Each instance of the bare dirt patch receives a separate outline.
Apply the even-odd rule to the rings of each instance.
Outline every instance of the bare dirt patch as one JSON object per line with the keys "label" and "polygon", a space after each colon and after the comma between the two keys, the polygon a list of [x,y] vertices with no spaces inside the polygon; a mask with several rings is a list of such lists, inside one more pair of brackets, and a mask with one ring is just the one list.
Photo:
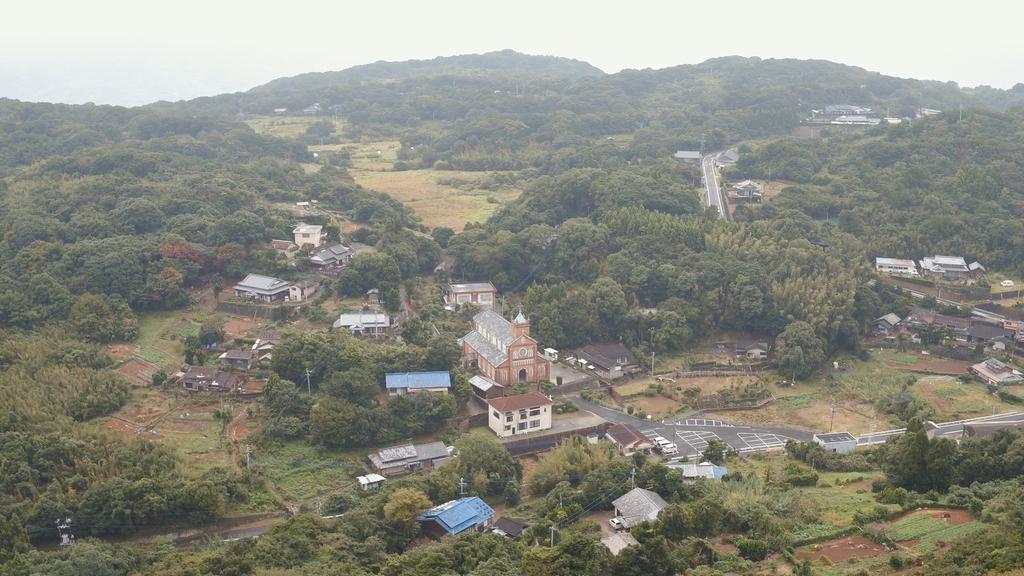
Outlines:
{"label": "bare dirt patch", "polygon": [[665,416],[671,415],[678,411],[682,406],[681,402],[661,396],[648,397],[641,395],[630,398],[625,402],[641,409],[655,419],[659,419]]}
{"label": "bare dirt patch", "polygon": [[886,554],[887,552],[882,546],[873,542],[862,536],[849,536],[801,548],[796,551],[796,556],[801,559],[808,558],[813,561],[825,556],[834,564],[845,563],[851,559],[859,561],[875,558]]}
{"label": "bare dirt patch", "polygon": [[222,328],[226,339],[242,336],[258,328],[262,323],[251,319],[238,317],[231,317],[224,322]]}
{"label": "bare dirt patch", "polygon": [[144,386],[151,384],[153,374],[161,368],[153,364],[137,358],[133,358],[117,369],[118,372],[125,376],[128,380],[137,385]]}
{"label": "bare dirt patch", "polygon": [[887,356],[882,356],[881,361],[886,367],[903,371],[959,376],[965,373],[969,370],[971,363],[966,361],[961,361],[931,356],[919,355],[914,363],[910,364],[897,361]]}

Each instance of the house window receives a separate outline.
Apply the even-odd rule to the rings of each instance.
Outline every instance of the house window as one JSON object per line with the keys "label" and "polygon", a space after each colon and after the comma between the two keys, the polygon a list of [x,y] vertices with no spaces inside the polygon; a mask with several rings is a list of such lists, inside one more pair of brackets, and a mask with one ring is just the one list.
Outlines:
{"label": "house window", "polygon": [[471,301],[471,295],[467,294],[461,294],[457,295],[456,300],[458,304],[462,304],[467,303]]}
{"label": "house window", "polygon": [[488,293],[483,293],[478,296],[478,299],[480,303],[491,303],[492,301],[492,294]]}
{"label": "house window", "polygon": [[529,413],[530,416],[537,416],[540,414],[541,410],[539,407],[537,408],[532,408]]}
{"label": "house window", "polygon": [[503,430],[507,432],[511,430],[511,426],[509,425],[505,425]]}
{"label": "house window", "polygon": [[522,419],[526,419],[527,415],[527,411],[525,409],[519,411],[519,418]]}
{"label": "house window", "polygon": [[495,418],[500,420],[501,416],[497,411],[492,411],[493,415]]}
{"label": "house window", "polygon": [[512,422],[513,418],[513,417],[512,413],[506,413],[505,416],[505,421],[508,422]]}
{"label": "house window", "polygon": [[519,422],[518,424],[518,428],[516,428],[520,431],[526,430],[527,428],[527,422],[523,421],[525,422]]}
{"label": "house window", "polygon": [[539,428],[540,426],[540,421],[539,419],[537,420],[533,420],[529,422],[529,427],[532,428]]}

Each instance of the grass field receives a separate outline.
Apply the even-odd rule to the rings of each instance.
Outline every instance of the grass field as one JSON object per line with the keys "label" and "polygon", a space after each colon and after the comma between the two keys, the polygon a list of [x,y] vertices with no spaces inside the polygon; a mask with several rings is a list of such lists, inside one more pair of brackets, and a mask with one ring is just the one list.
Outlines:
{"label": "grass field", "polygon": [[344,128],[344,121],[321,116],[261,116],[248,119],[246,122],[256,133],[284,138],[296,138],[305,134],[309,126],[316,122],[327,119],[334,122],[338,133]]}
{"label": "grass field", "polygon": [[966,536],[985,527],[984,523],[976,521],[958,522],[948,522],[926,513],[915,513],[884,528],[885,534],[897,542],[904,543],[917,553],[927,553],[935,550],[939,543],[950,543]]}
{"label": "grass field", "polygon": [[257,450],[254,454],[254,463],[260,473],[270,481],[276,485],[276,489],[290,500],[306,504],[314,502],[317,496],[325,496],[351,488],[355,481],[355,477],[365,472],[359,459],[366,455],[361,452],[343,452],[327,450],[299,441],[275,446],[264,451]]}
{"label": "grass field", "polygon": [[[445,226],[461,231],[468,222],[483,222],[501,206],[517,198],[520,191],[515,189],[483,190],[472,185],[486,174],[467,172],[424,170],[413,170],[396,172],[352,169],[351,174],[360,185],[371,190],[385,193],[412,209],[422,220],[424,224],[432,227]],[[445,182],[467,182],[457,187]]]}

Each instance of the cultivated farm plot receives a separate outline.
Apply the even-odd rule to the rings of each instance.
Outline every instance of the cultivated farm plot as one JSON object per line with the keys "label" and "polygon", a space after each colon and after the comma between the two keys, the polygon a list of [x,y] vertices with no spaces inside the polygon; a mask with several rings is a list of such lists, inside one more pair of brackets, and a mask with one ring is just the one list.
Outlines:
{"label": "cultivated farm plot", "polygon": [[955,378],[944,376],[930,376],[919,379],[912,389],[913,393],[933,406],[942,420],[950,420],[987,415],[997,412],[1019,411],[1019,406],[1005,402],[996,396],[990,395],[981,383],[961,383]]}
{"label": "cultivated farm plot", "polygon": [[308,504],[313,503],[318,496],[325,498],[334,493],[352,490],[356,484],[355,477],[366,473],[360,461],[368,450],[349,453],[334,451],[310,445],[302,441],[284,443],[266,450],[255,449],[253,453],[253,465],[258,467],[259,472],[274,484],[275,490],[282,493],[288,500]]}
{"label": "cultivated farm plot", "polygon": [[898,353],[890,351],[883,351],[875,353],[884,365],[892,369],[919,372],[923,372],[954,376],[964,374],[971,366],[970,362],[912,353]]}
{"label": "cultivated farm plot", "polygon": [[918,553],[929,553],[942,545],[948,544],[985,527],[984,523],[976,521],[966,511],[958,510],[929,509],[913,512],[899,520],[883,527],[883,532],[893,540]]}
{"label": "cultivated farm plot", "polygon": [[[450,171],[437,171],[429,169],[400,171],[388,171],[365,169],[352,169],[351,174],[358,184],[368,189],[385,193],[412,209],[422,220],[425,225],[433,227],[444,226],[461,231],[468,222],[484,222],[500,207],[518,197],[520,190],[504,188],[495,190],[478,189],[468,185],[454,186],[449,183],[459,180],[474,181],[484,175],[478,173]],[[367,160],[371,164],[377,161]]]}

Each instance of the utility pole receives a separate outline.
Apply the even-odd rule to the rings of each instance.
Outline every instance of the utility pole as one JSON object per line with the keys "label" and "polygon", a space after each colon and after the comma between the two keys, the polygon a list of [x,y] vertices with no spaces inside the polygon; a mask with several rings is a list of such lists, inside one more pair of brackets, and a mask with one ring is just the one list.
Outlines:
{"label": "utility pole", "polygon": [[830,425],[829,432],[833,431],[834,424],[834,420],[836,411],[835,401],[833,400],[831,404],[831,412]]}
{"label": "utility pole", "polygon": [[321,497],[318,495],[316,499],[316,506],[317,514],[318,516],[322,516],[322,504]]}
{"label": "utility pole", "polygon": [[651,378],[653,379],[655,376],[655,351],[653,345],[653,337],[655,329],[653,327],[649,329],[649,346],[650,344],[652,358],[651,363]]}
{"label": "utility pole", "polygon": [[551,527],[550,546],[552,547],[554,546],[556,529],[554,524],[552,524]]}
{"label": "utility pole", "polygon": [[636,469],[635,467],[631,469],[631,475],[630,473],[631,479],[631,488],[635,488],[636,486],[635,481]]}
{"label": "utility pole", "polygon": [[307,382],[307,392],[310,396],[311,394],[311,384],[310,382],[311,372],[308,368],[305,370],[305,374]]}
{"label": "utility pole", "polygon": [[460,477],[459,481],[459,485],[460,497],[465,496],[465,481],[464,477]]}
{"label": "utility pole", "polygon": [[249,469],[251,465],[251,461],[252,451],[251,445],[246,444],[246,449],[245,453],[246,463],[246,469]]}

